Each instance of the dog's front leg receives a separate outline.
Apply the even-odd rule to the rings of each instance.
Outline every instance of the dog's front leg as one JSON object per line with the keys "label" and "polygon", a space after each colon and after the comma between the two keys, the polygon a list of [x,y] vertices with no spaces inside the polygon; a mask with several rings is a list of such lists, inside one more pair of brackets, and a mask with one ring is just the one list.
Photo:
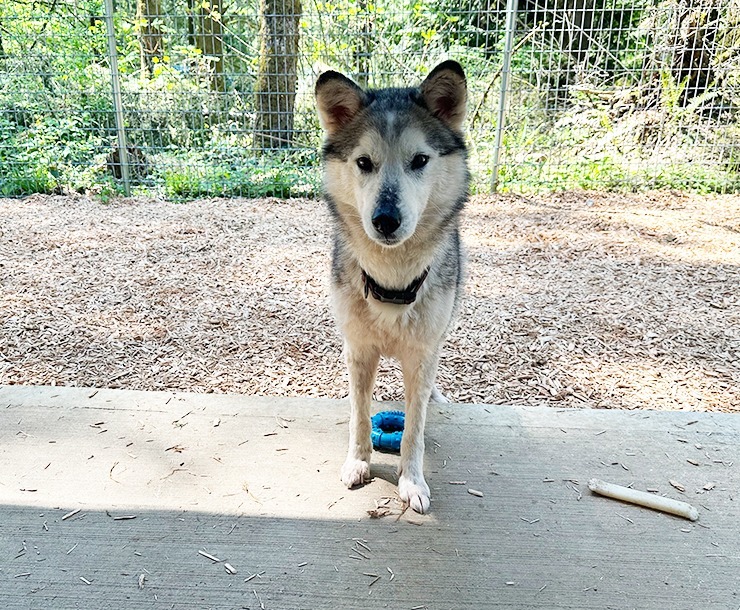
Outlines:
{"label": "dog's front leg", "polygon": [[370,470],[369,466],[372,453],[370,411],[372,392],[379,360],[379,352],[373,348],[365,347],[360,348],[345,342],[345,353],[349,376],[350,389],[349,398],[350,402],[349,445],[347,457],[341,471],[341,477],[344,484],[349,488],[366,483],[370,478]]}
{"label": "dog's front leg", "polygon": [[408,503],[416,512],[423,513],[428,510],[430,502],[430,491],[423,474],[423,465],[425,445],[424,440],[424,433],[427,408],[434,385],[438,362],[438,355],[436,350],[431,353],[408,353],[401,361],[403,372],[405,391],[406,413],[404,431],[401,446],[401,456],[399,468],[399,495],[403,501]]}

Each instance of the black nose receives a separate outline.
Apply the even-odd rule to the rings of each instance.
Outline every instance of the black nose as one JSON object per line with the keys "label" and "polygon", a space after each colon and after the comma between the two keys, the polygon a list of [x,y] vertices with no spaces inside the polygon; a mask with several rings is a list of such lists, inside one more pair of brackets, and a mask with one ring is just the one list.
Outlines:
{"label": "black nose", "polygon": [[372,223],[376,230],[385,237],[391,236],[401,224],[401,218],[399,210],[395,207],[382,209],[380,206],[374,213],[372,219]]}

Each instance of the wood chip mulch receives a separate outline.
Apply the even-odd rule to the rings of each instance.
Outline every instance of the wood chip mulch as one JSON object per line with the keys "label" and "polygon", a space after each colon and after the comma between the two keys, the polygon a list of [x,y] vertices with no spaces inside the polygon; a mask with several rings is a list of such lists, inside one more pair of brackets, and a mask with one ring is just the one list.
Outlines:
{"label": "wood chip mulch", "polygon": [[[341,398],[347,395],[347,380],[341,357],[341,339],[333,323],[328,294],[330,228],[323,203],[309,200],[210,200],[181,204],[134,198],[105,204],[82,197],[36,196],[21,200],[0,200],[0,384],[32,384]],[[569,193],[535,197],[503,196],[473,198],[462,223],[469,262],[465,299],[442,353],[439,386],[452,401],[571,407],[677,409],[740,412],[740,196],[697,196],[671,193],[621,194]],[[383,360],[376,388],[377,400],[400,399],[403,391],[398,364]]]}

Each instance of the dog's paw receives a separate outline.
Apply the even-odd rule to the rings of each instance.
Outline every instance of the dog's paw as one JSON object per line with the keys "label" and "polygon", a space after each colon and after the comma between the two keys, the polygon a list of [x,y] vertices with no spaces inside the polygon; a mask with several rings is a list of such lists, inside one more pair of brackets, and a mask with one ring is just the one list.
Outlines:
{"label": "dog's paw", "polygon": [[370,481],[370,471],[369,462],[353,458],[347,458],[341,470],[341,481],[349,488],[363,485]]}
{"label": "dog's paw", "polygon": [[402,474],[399,479],[398,488],[400,499],[409,504],[414,511],[421,514],[426,513],[430,505],[430,490],[427,484],[423,478],[415,481],[410,478]]}
{"label": "dog's paw", "polygon": [[449,404],[450,400],[445,397],[436,386],[434,386],[431,394],[430,401],[434,403]]}

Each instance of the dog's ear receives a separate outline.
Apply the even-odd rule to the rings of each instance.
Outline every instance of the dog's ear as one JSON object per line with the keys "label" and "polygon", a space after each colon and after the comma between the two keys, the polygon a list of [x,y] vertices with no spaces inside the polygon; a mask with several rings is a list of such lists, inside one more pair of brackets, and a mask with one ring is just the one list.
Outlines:
{"label": "dog's ear", "polygon": [[467,95],[466,77],[460,64],[451,59],[440,64],[431,71],[420,87],[422,95],[432,114],[454,129],[460,130],[464,121]]}
{"label": "dog's ear", "polygon": [[365,105],[366,97],[365,92],[350,79],[335,71],[328,71],[321,74],[316,83],[315,92],[320,121],[327,134],[332,135],[352,120]]}

